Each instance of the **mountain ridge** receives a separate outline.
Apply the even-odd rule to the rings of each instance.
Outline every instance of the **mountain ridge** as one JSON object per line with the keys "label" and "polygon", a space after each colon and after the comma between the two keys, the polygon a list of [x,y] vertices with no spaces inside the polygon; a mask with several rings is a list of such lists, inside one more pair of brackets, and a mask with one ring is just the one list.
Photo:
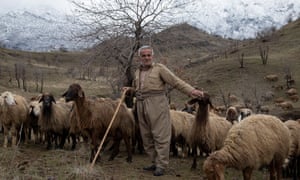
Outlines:
{"label": "mountain ridge", "polygon": [[[180,14],[172,18],[177,18],[178,25],[185,22],[212,35],[220,36],[226,39],[233,39],[238,40],[255,38],[257,32],[270,28],[274,28],[278,29],[291,20],[294,20],[300,16],[300,3],[291,0],[285,3],[280,2],[276,2],[273,7],[267,4],[249,1],[241,2],[234,2],[227,4],[223,2],[212,2],[204,0],[200,2],[195,2],[192,7],[202,7],[200,12],[199,8],[194,15]],[[74,19],[72,15],[64,13],[52,8],[43,8],[37,9],[27,9],[9,12],[4,14],[0,14],[0,45],[7,48],[31,51],[44,52],[62,49],[71,50],[81,50],[92,46],[96,42],[79,42],[74,40],[71,32],[84,31],[84,27],[80,27],[72,23]],[[217,7],[215,3],[219,3]]]}

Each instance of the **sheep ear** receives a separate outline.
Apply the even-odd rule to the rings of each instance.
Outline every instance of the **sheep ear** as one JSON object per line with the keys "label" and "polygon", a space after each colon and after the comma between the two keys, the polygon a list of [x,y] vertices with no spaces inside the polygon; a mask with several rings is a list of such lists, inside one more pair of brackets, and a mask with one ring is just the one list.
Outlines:
{"label": "sheep ear", "polygon": [[67,92],[68,91],[65,92],[60,96],[65,97],[67,93]]}
{"label": "sheep ear", "polygon": [[53,96],[51,96],[51,101],[55,103],[56,105],[56,102]]}
{"label": "sheep ear", "polygon": [[211,109],[214,109],[214,105],[213,107],[211,100],[209,98],[209,104]]}
{"label": "sheep ear", "polygon": [[81,90],[78,91],[78,96],[82,98],[83,97],[85,97],[84,92]]}
{"label": "sheep ear", "polygon": [[44,100],[44,96],[41,96],[41,97],[38,102],[40,103],[41,102]]}
{"label": "sheep ear", "polygon": [[199,99],[196,98],[189,100],[188,103],[189,104],[191,105],[196,103],[198,100]]}

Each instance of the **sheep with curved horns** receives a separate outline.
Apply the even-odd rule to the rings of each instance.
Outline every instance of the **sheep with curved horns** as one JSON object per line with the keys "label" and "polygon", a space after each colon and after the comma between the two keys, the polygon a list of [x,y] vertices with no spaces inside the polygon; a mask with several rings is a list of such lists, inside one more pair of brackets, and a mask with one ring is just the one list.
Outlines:
{"label": "sheep with curved horns", "polygon": [[27,141],[27,129],[29,117],[28,114],[28,105],[26,99],[20,95],[14,94],[8,91],[6,91],[1,94],[0,99],[1,104],[0,111],[0,117],[4,130],[4,142],[3,147],[7,147],[8,145],[8,138],[9,132],[11,132],[12,140],[12,147],[15,147],[17,144],[18,135],[16,134],[21,130],[22,126],[24,128],[22,129],[25,133],[25,141]]}
{"label": "sheep with curved horns", "polygon": [[195,120],[191,130],[190,137],[189,136],[190,143],[193,149],[194,158],[193,159],[192,169],[196,169],[197,163],[196,165],[197,157],[196,148],[199,147],[201,152],[208,154],[212,152],[221,148],[222,146],[228,131],[231,128],[232,124],[223,117],[219,116],[216,114],[210,112],[210,108],[214,108],[211,102],[210,97],[207,93],[204,93],[204,97],[195,98],[189,101],[190,104],[198,103],[198,109],[195,116]]}
{"label": "sheep with curved horns", "polygon": [[243,121],[234,125],[229,131],[225,140],[224,145],[221,149],[210,154],[204,163],[203,168],[206,175],[209,180],[224,180],[224,172],[226,167],[232,167],[243,171],[243,176],[244,180],[250,180],[254,169],[257,169],[265,165],[269,165],[270,175],[270,179],[281,179],[281,175],[282,167],[291,153],[290,150],[291,145],[290,140],[290,133],[288,129],[280,119],[274,116],[260,114],[256,114],[245,118]]}
{"label": "sheep with curved horns", "polygon": [[[91,163],[96,153],[101,140],[105,133],[108,127],[116,109],[119,102],[110,99],[98,100],[94,100],[86,98],[84,92],[79,84],[74,83],[70,85],[68,89],[62,96],[64,96],[67,102],[74,101],[74,104],[78,112],[79,118],[77,118],[80,131],[91,140],[91,152],[90,161]],[[130,140],[134,137],[134,120],[132,114],[128,109],[124,103],[122,103],[121,106],[108,135],[113,138],[113,151],[109,159],[109,160],[113,160],[114,158],[119,152],[120,141],[124,139],[127,151],[127,162],[132,162],[132,145]]]}
{"label": "sheep with curved horns", "polygon": [[[62,102],[56,102],[54,97],[52,94],[48,93],[43,93],[43,94],[39,101],[43,104],[42,105],[41,113],[39,117],[38,123],[39,127],[40,125],[41,131],[46,133],[47,145],[47,149],[51,149],[51,144],[52,136],[56,137],[60,137],[60,144],[57,146],[62,149],[63,149],[65,142],[66,139],[69,134],[70,126],[70,120],[71,104],[69,104]],[[72,140],[72,145],[71,149],[74,150],[76,146],[76,138],[74,134],[71,134]]]}

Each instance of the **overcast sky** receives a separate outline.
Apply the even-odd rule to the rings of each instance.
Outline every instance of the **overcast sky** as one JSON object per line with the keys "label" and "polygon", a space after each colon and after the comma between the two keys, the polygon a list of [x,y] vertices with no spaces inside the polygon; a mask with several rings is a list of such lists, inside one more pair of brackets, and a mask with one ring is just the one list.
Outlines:
{"label": "overcast sky", "polygon": [[63,11],[70,11],[71,7],[72,7],[69,1],[67,0],[0,0],[0,13],[5,13],[8,11],[26,8],[31,9],[29,8],[34,8],[42,6],[50,6],[58,10]]}

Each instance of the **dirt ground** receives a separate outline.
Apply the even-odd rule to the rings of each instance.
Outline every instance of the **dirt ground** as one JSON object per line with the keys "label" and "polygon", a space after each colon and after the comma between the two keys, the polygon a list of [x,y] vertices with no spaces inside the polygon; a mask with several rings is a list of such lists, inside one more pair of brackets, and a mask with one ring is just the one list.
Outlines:
{"label": "dirt ground", "polygon": [[[21,143],[16,149],[11,147],[5,148],[2,147],[3,141],[3,135],[0,133],[0,157],[1,161],[0,166],[0,179],[45,180],[43,179],[51,180],[70,179],[74,180],[89,179],[95,179],[104,180],[102,179],[116,180],[131,179],[129,180],[140,179],[159,179],[163,180],[180,179],[206,179],[202,170],[203,157],[198,158],[198,168],[195,170],[191,170],[192,158],[190,157],[185,158],[179,157],[170,157],[170,165],[164,176],[158,177],[153,176],[151,172],[144,171],[142,167],[150,163],[146,154],[133,154],[133,163],[126,163],[126,153],[125,148],[121,145],[120,154],[112,161],[108,161],[108,158],[111,152],[105,149],[100,155],[101,159],[93,166],[89,162],[89,147],[86,143],[82,142],[79,143],[74,151],[69,150],[71,146],[68,142],[63,150],[54,149],[46,150],[46,144],[35,144],[31,143],[25,144]],[[237,180],[242,179],[241,172],[231,169],[227,169],[225,176],[226,179]],[[266,170],[254,172],[253,178],[258,180],[267,179],[268,175]]]}

